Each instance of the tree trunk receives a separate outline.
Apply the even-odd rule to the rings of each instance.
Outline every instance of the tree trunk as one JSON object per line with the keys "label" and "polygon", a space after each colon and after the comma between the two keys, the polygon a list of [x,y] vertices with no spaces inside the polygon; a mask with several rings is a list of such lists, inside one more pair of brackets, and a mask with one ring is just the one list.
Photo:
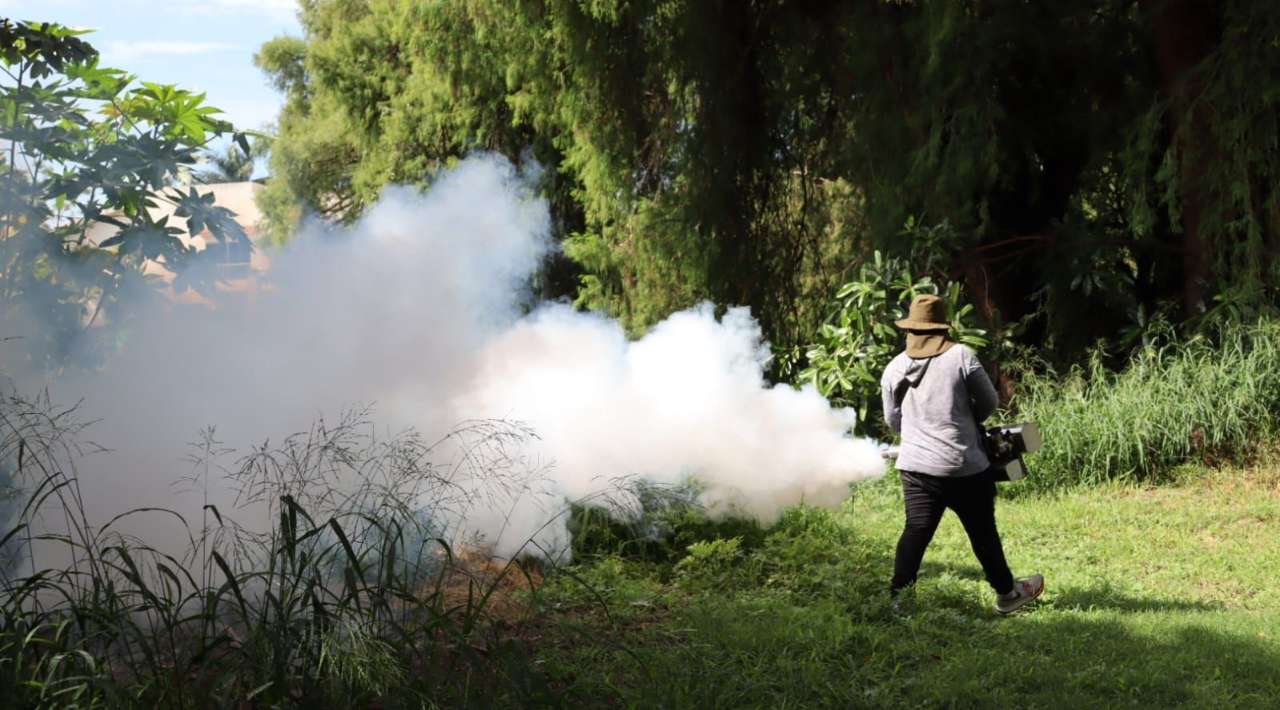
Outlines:
{"label": "tree trunk", "polygon": [[[966,288],[981,321],[990,330],[1007,318],[1012,311],[1014,318],[1020,317],[1025,309],[1025,302],[1017,302],[1022,297],[1007,294],[1000,281],[992,278],[990,267],[977,250],[967,250],[957,256],[957,264],[963,276]],[[1014,393],[1014,382],[1007,372],[997,363],[991,363],[989,370],[1002,404],[1008,404]]]}
{"label": "tree trunk", "polygon": [[1209,279],[1209,235],[1205,233],[1205,213],[1214,198],[1205,179],[1206,168],[1220,153],[1213,140],[1206,108],[1195,104],[1205,88],[1204,76],[1195,70],[1216,48],[1220,40],[1219,3],[1215,0],[1138,0],[1151,32],[1163,95],[1170,107],[1168,116],[1171,147],[1177,151],[1182,240],[1182,296],[1185,315],[1191,316],[1203,311]]}

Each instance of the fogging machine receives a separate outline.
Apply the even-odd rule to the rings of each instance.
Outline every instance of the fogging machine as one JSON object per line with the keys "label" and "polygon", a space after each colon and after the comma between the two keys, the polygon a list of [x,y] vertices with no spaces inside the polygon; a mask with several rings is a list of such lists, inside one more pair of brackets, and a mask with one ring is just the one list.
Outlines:
{"label": "fogging machine", "polygon": [[[997,481],[1016,481],[1026,476],[1028,472],[1027,466],[1022,458],[1024,454],[1038,451],[1042,444],[1041,434],[1037,425],[1031,422],[1012,425],[990,427],[982,431],[982,436],[984,449],[991,463],[991,469]],[[880,449],[882,457],[888,459],[897,459],[900,447],[882,444]]]}

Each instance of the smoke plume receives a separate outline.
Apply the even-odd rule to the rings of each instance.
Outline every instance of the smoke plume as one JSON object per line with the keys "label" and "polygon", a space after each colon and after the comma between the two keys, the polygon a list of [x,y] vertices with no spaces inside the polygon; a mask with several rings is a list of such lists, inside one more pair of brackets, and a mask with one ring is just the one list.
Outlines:
{"label": "smoke plume", "polygon": [[[91,438],[111,450],[82,465],[81,480],[96,518],[144,505],[177,506],[172,482],[182,473],[188,445],[205,426],[217,426],[217,439],[239,448],[306,428],[315,417],[374,402],[378,425],[392,431],[411,426],[429,438],[445,434],[462,419],[499,418],[526,422],[537,435],[519,455],[543,463],[541,483],[506,504],[472,510],[460,525],[485,537],[499,555],[510,555],[531,538],[553,553],[566,545],[564,502],[595,494],[621,476],[673,484],[694,477],[712,510],[745,513],[769,522],[783,507],[802,501],[831,506],[845,497],[850,482],[880,475],[883,466],[872,442],[846,437],[852,413],[831,408],[813,388],[770,387],[761,374],[769,353],[757,324],[744,308],[731,308],[719,319],[708,303],[673,315],[637,341],[629,341],[617,322],[558,303],[532,303],[527,284],[553,245],[547,206],[532,195],[521,175],[502,158],[477,156],[441,176],[427,193],[394,187],[351,229],[307,228],[273,256],[268,285],[247,299],[241,293],[214,308],[143,302],[121,352],[98,371],[42,380],[35,374],[10,372],[19,388],[48,387],[55,401],[82,401],[83,415],[96,420]],[[0,324],[8,335],[30,325]]]}

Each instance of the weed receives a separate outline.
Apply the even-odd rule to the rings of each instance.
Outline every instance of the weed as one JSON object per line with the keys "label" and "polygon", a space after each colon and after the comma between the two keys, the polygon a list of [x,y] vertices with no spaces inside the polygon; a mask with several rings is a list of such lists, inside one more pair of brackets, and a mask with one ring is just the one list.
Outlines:
{"label": "weed", "polygon": [[687,555],[674,566],[675,579],[680,586],[686,589],[701,591],[737,588],[752,585],[760,572],[757,560],[754,556],[744,555],[741,538],[735,537],[693,543],[687,547]]}
{"label": "weed", "polygon": [[[98,526],[88,516],[74,468],[79,454],[74,410],[56,411],[47,403],[9,396],[0,410],[0,455],[27,496],[0,544],[10,554],[0,590],[0,693],[9,707],[112,706],[203,708],[256,706],[345,707],[373,705],[486,705],[546,689],[526,652],[495,637],[488,610],[514,577],[532,578],[518,563],[474,565],[459,557],[450,526],[467,508],[525,489],[517,464],[502,453],[530,432],[505,422],[469,422],[446,439],[462,456],[454,467],[432,463],[442,442],[427,443],[411,432],[382,441],[372,437],[363,412],[351,412],[330,428],[323,421],[275,446],[259,446],[229,471],[239,505],[231,512],[206,503],[200,526],[190,526],[175,510],[132,510]],[[154,548],[119,531],[121,522],[140,515],[170,516],[186,529],[185,551]],[[205,489],[223,449],[209,431],[196,448],[191,486]],[[240,525],[231,515],[265,516],[270,525]]]}
{"label": "weed", "polygon": [[1216,339],[1200,337],[1177,341],[1150,342],[1136,351],[1123,372],[1111,373],[1096,355],[1087,366],[1075,368],[1064,377],[1027,371],[1021,380],[1013,417],[1038,422],[1044,437],[1044,450],[1027,458],[1033,473],[1021,487],[1055,488],[1078,483],[1097,483],[1110,480],[1154,482],[1166,479],[1178,465],[1192,460],[1211,464],[1223,461],[1245,461],[1280,433],[1276,412],[1280,411],[1280,322],[1262,321],[1249,326],[1226,326]]}

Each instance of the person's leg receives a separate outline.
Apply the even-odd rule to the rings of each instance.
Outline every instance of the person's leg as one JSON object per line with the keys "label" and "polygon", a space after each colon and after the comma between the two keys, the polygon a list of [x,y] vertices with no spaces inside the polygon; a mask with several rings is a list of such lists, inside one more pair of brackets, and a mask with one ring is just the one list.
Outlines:
{"label": "person's leg", "polygon": [[945,506],[935,482],[929,481],[927,476],[902,471],[902,478],[905,507],[905,525],[896,549],[894,572],[891,584],[891,593],[895,593],[915,582],[926,549],[931,540],[945,510]]}
{"label": "person's leg", "polygon": [[983,569],[986,579],[997,594],[1004,595],[1014,588],[1014,579],[1006,560],[995,520],[995,482],[986,473],[947,482],[950,488],[946,503],[957,513],[969,538],[971,546]]}

